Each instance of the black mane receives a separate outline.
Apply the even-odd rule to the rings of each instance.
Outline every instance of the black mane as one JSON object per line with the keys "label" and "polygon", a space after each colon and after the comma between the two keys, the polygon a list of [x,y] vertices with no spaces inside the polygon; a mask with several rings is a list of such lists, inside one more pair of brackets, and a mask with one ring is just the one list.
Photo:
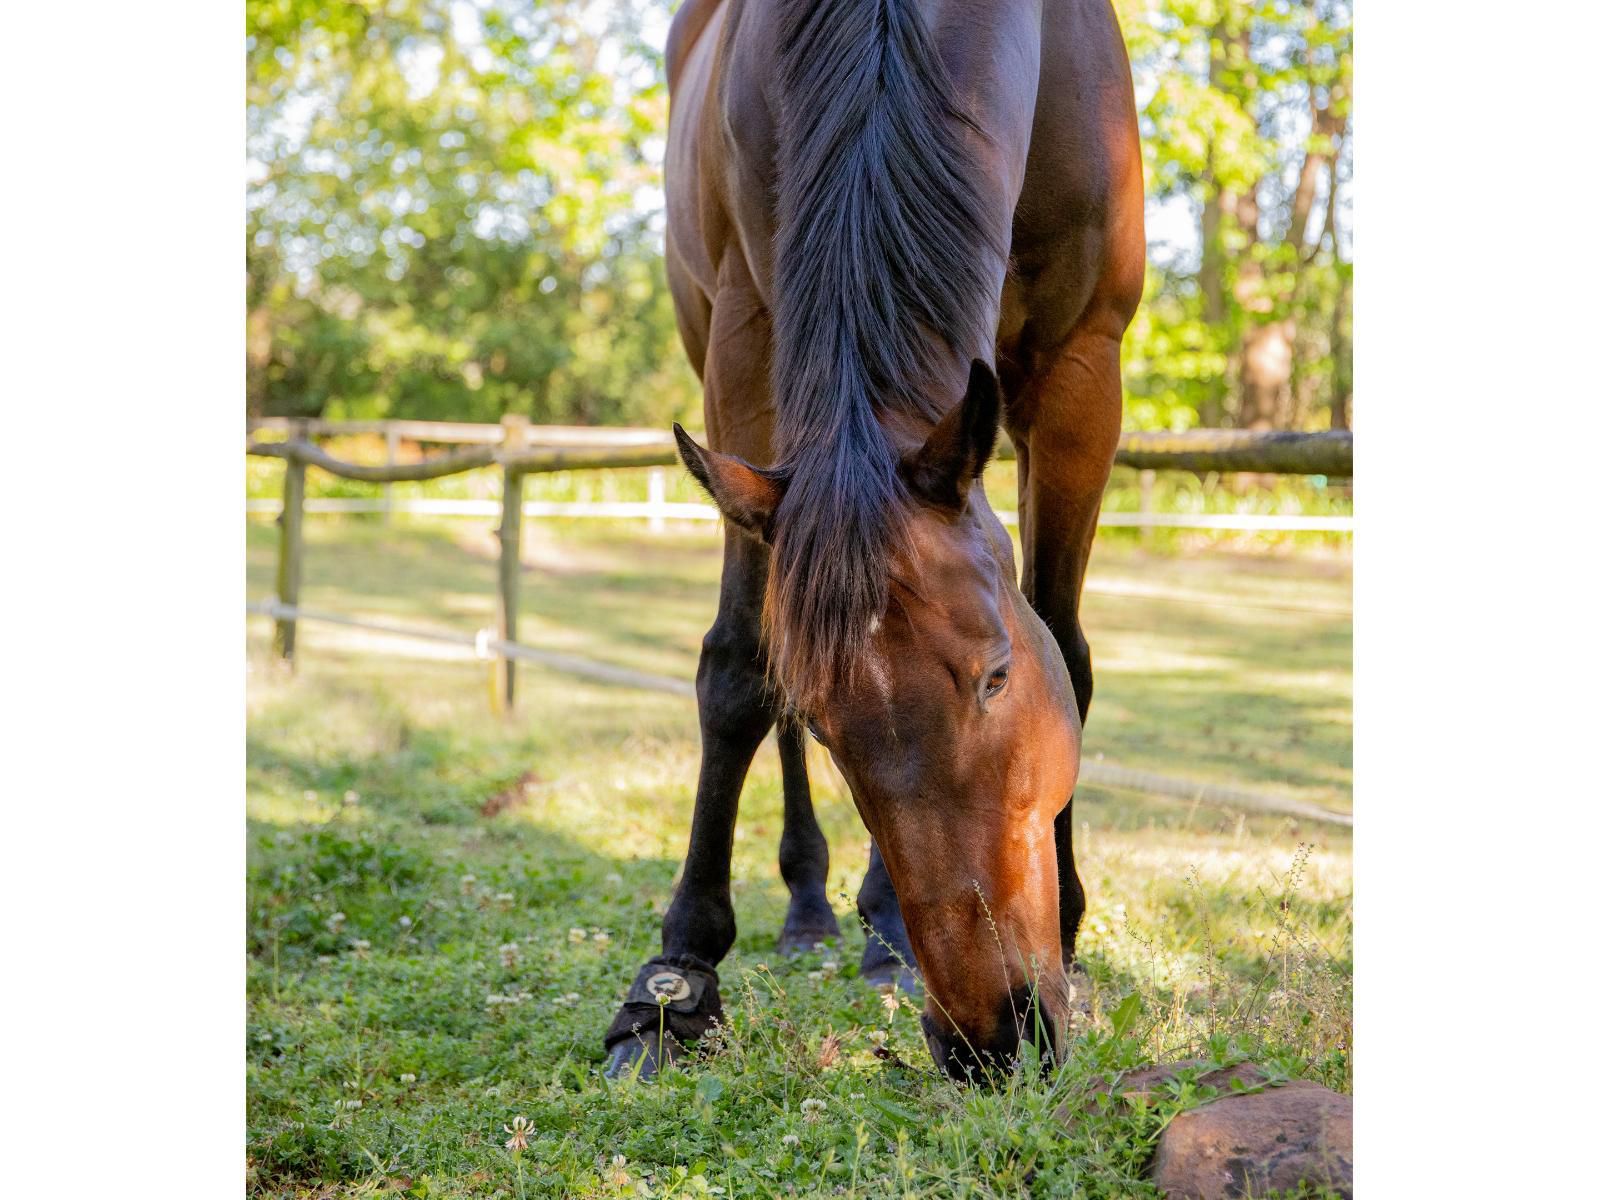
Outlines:
{"label": "black mane", "polygon": [[991,356],[993,335],[984,298],[994,285],[996,257],[1004,261],[1007,238],[975,187],[980,172],[962,132],[979,128],[962,109],[915,0],[785,0],[777,89],[779,98],[773,385],[777,399],[779,468],[789,484],[775,527],[766,609],[774,674],[794,705],[808,707],[858,660],[872,620],[886,607],[886,559],[909,504],[879,413],[902,410],[936,421],[947,398],[929,393],[933,368],[953,351],[962,363]]}

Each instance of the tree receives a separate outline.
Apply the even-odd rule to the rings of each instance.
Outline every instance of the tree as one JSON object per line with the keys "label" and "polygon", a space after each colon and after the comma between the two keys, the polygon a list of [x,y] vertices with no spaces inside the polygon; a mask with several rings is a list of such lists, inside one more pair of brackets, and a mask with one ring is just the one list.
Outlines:
{"label": "tree", "polygon": [[[678,343],[661,257],[664,220],[660,173],[667,112],[661,55],[671,0],[333,0],[247,0],[249,197],[247,201],[248,401],[252,412],[493,420],[511,410],[538,420],[660,424],[698,409],[698,391]],[[1352,400],[1348,328],[1351,267],[1338,214],[1351,174],[1351,0],[1116,0],[1134,66],[1153,214],[1183,219],[1181,236],[1153,242],[1145,301],[1125,342],[1128,422],[1142,429],[1218,425],[1305,427],[1347,424]]]}
{"label": "tree", "polygon": [[1166,399],[1151,416],[1161,423],[1235,424],[1247,428],[1294,427],[1349,419],[1348,265],[1338,241],[1339,188],[1350,172],[1351,14],[1349,0],[1125,0],[1120,6],[1136,69],[1150,95],[1142,110],[1148,181],[1155,202],[1192,205],[1198,254],[1171,256],[1153,270],[1145,325],[1134,332],[1131,376],[1137,387]]}
{"label": "tree", "polygon": [[656,35],[645,37],[644,18],[660,11],[659,4],[617,4],[604,11],[568,0],[537,5],[449,0],[390,0],[382,4],[312,4],[302,0],[248,0],[248,144],[252,170],[247,247],[251,411],[496,419],[508,410],[551,421],[665,421],[687,410],[696,393],[679,349],[660,258],[659,170],[666,101]]}

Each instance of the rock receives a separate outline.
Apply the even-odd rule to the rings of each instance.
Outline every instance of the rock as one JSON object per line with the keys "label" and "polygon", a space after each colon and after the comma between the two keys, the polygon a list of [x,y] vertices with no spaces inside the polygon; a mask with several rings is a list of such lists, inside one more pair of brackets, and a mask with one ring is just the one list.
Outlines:
{"label": "rock", "polygon": [[[1247,1063],[1199,1076],[1199,1082],[1223,1090],[1220,1097],[1174,1118],[1160,1138],[1150,1169],[1151,1178],[1173,1200],[1221,1200],[1295,1189],[1304,1181],[1323,1186],[1346,1198],[1353,1194],[1352,1098],[1306,1080],[1293,1081],[1245,1095],[1228,1091],[1234,1078],[1256,1086],[1267,1079],[1260,1067]],[[1192,1060],[1150,1068],[1125,1076],[1116,1089],[1122,1096],[1149,1095],[1176,1072],[1196,1064]]]}

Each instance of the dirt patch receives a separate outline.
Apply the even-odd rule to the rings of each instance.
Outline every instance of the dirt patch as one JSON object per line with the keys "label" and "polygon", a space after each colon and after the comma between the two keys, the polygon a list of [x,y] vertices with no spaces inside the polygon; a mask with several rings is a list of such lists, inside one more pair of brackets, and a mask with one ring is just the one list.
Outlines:
{"label": "dirt patch", "polygon": [[529,789],[543,781],[536,773],[530,770],[524,772],[514,783],[486,799],[480,807],[480,815],[485,818],[492,818],[508,810],[522,806],[527,802]]}

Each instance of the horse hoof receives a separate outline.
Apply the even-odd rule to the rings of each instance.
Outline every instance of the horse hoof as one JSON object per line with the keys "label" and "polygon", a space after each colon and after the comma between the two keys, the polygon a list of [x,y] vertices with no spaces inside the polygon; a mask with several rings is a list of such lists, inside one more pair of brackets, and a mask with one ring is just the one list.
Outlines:
{"label": "horse hoof", "polygon": [[824,950],[830,942],[837,944],[840,934],[836,926],[832,931],[819,928],[796,931],[784,930],[778,938],[777,951],[780,956],[791,958],[799,957],[805,954]]}
{"label": "horse hoof", "polygon": [[651,1081],[663,1067],[678,1062],[687,1052],[670,1031],[658,1036],[639,1035],[628,1038],[614,1045],[604,1071],[607,1080],[636,1079],[640,1081]]}
{"label": "horse hoof", "polygon": [[911,995],[920,991],[921,984],[913,972],[897,963],[890,963],[868,969],[860,977],[882,994],[897,991],[902,994]]}

